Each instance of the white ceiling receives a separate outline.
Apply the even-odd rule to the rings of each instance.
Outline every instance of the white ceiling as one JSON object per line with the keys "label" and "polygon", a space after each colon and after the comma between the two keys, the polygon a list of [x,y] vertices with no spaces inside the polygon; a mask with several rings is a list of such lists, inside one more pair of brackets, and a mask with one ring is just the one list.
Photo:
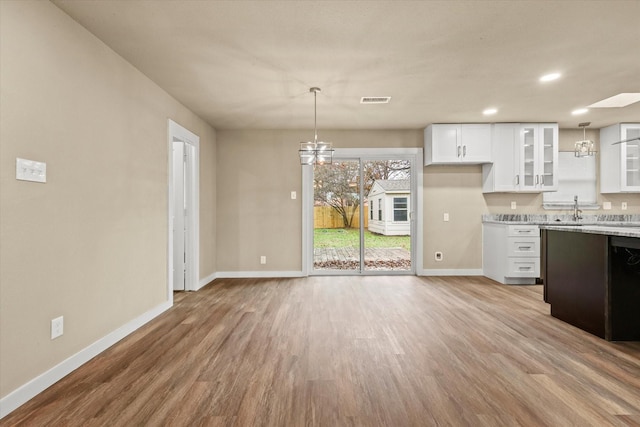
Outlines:
{"label": "white ceiling", "polygon": [[[570,111],[623,92],[640,92],[640,0],[618,1],[297,1],[52,0],[57,5],[150,78],[217,129],[305,129],[313,127],[313,95],[308,88],[318,85],[318,128],[330,129],[420,129],[431,123],[454,122],[559,122],[562,128],[576,128],[579,122],[591,121],[594,129],[618,122],[640,122],[640,102],[623,108],[593,109],[585,115],[572,116]],[[384,105],[360,105],[361,96],[392,96],[391,103]],[[537,81],[541,74],[559,70],[563,78],[544,84]],[[500,112],[489,118],[481,114],[486,107],[496,107]]]}

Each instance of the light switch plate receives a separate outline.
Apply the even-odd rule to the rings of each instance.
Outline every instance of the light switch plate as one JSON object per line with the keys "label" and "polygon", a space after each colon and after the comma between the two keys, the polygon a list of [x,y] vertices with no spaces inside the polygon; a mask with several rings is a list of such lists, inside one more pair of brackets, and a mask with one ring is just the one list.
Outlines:
{"label": "light switch plate", "polygon": [[516,201],[511,201],[511,209],[514,210],[517,208],[517,204]]}
{"label": "light switch plate", "polygon": [[610,210],[612,209],[612,205],[611,202],[604,202],[603,205],[603,209],[606,210]]}
{"label": "light switch plate", "polygon": [[297,198],[297,194],[296,191],[291,191],[291,199],[294,200]]}
{"label": "light switch plate", "polygon": [[443,220],[444,222],[448,222],[450,217],[449,218],[449,213],[444,213],[443,216]]}
{"label": "light switch plate", "polygon": [[46,183],[46,163],[30,160],[20,158],[16,158],[16,179],[19,180]]}
{"label": "light switch plate", "polygon": [[627,202],[622,202],[621,205],[621,209],[623,210],[627,210]]}

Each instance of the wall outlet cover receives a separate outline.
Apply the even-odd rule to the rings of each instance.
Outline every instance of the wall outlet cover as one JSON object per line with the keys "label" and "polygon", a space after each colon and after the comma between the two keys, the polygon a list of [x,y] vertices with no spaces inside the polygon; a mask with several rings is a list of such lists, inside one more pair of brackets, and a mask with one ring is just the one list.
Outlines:
{"label": "wall outlet cover", "polygon": [[512,201],[511,204],[511,209],[514,210],[517,208],[517,204],[516,201]]}
{"label": "wall outlet cover", "polygon": [[51,339],[54,339],[62,335],[63,335],[64,329],[64,321],[63,316],[61,316],[51,320]]}
{"label": "wall outlet cover", "polygon": [[441,252],[435,252],[435,253],[434,257],[436,261],[442,261],[443,259],[443,253]]}
{"label": "wall outlet cover", "polygon": [[623,210],[627,210],[627,202],[622,202],[621,205],[621,209]]}
{"label": "wall outlet cover", "polygon": [[606,210],[610,210],[612,209],[612,205],[611,202],[603,202],[603,209]]}
{"label": "wall outlet cover", "polygon": [[42,183],[46,183],[46,163],[30,160],[20,158],[16,158],[16,180],[37,182]]}

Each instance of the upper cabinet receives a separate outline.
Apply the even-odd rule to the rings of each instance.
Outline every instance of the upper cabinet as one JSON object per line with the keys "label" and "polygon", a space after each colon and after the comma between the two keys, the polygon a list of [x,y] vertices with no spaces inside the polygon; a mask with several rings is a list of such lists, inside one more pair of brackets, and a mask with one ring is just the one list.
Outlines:
{"label": "upper cabinet", "polygon": [[495,123],[492,128],[493,150],[492,155],[493,163],[483,165],[483,192],[533,192],[556,191],[558,187],[558,123],[548,123],[542,124],[534,123],[526,124],[504,123]]}
{"label": "upper cabinet", "polygon": [[491,162],[491,124],[431,124],[425,130],[425,165],[440,164],[479,164]]}
{"label": "upper cabinet", "polygon": [[640,137],[640,123],[632,124],[618,124],[600,129],[600,193],[640,192],[640,141],[636,140],[620,143],[618,142]]}
{"label": "upper cabinet", "polygon": [[523,124],[520,128],[520,151],[521,155],[520,168],[520,176],[519,178],[521,182],[520,191],[529,191],[533,192],[550,191],[556,191],[558,187],[557,183],[558,135],[558,125],[554,123],[549,124]]}

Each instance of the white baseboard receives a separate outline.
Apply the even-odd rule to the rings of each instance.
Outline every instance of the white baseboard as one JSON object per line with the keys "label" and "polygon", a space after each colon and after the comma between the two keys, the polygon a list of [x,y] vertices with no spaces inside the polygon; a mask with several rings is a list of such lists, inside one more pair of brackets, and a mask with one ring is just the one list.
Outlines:
{"label": "white baseboard", "polygon": [[417,274],[420,276],[483,276],[483,269],[424,269]]}
{"label": "white baseboard", "polygon": [[45,372],[16,389],[0,400],[0,418],[4,417],[73,371],[128,335],[135,331],[171,307],[172,303],[167,301],[136,318],[112,332]]}
{"label": "white baseboard", "polygon": [[210,275],[200,279],[197,289],[194,290],[196,291],[200,289],[205,286],[218,277],[217,273],[212,273]]}
{"label": "white baseboard", "polygon": [[216,275],[217,278],[274,278],[303,277],[307,276],[301,271],[231,271],[229,272],[218,272]]}

